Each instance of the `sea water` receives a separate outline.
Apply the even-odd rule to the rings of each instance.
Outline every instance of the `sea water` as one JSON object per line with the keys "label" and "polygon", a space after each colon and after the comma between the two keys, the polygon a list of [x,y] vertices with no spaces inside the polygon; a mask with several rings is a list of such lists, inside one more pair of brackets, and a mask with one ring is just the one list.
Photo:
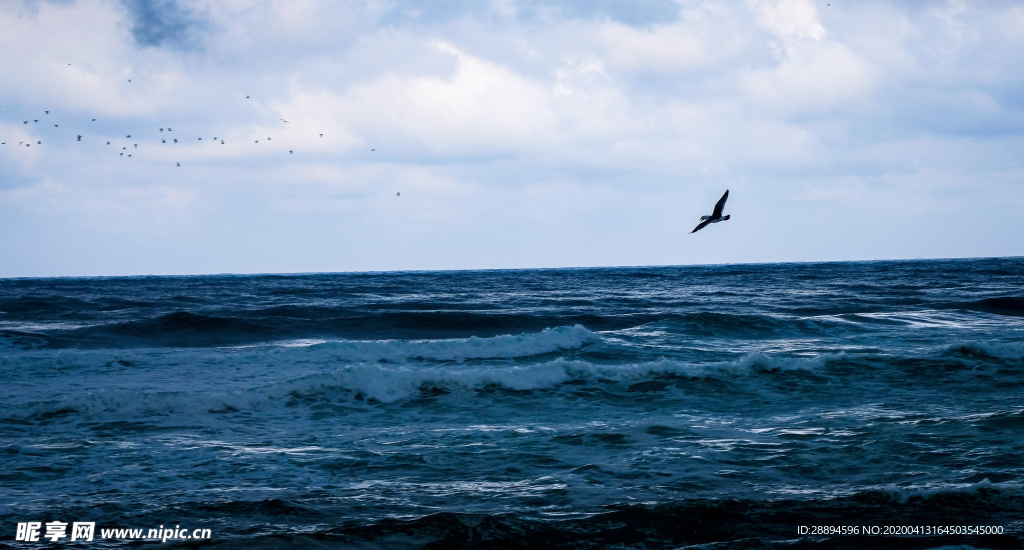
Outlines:
{"label": "sea water", "polygon": [[[0,543],[34,548],[50,542],[15,542],[17,523],[65,521],[95,523],[93,542],[58,539],[54,546],[99,548],[140,544],[105,528],[209,530],[218,547],[502,548],[574,548],[810,547],[826,539],[833,548],[897,545],[906,548],[967,544],[977,547],[1019,547],[1024,538],[1024,258],[667,267],[284,275],[18,279],[0,281]],[[990,526],[1003,532],[821,533],[807,528],[838,525],[889,528],[893,526]]]}

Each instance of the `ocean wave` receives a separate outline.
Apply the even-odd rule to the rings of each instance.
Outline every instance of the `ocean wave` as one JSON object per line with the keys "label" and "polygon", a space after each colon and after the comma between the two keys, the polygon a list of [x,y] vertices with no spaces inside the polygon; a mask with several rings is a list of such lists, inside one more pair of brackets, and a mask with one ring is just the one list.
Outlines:
{"label": "ocean wave", "polygon": [[399,365],[366,362],[343,366],[335,371],[318,373],[261,387],[227,393],[98,391],[36,406],[13,414],[13,418],[62,416],[70,414],[95,415],[103,413],[116,413],[124,415],[201,414],[273,407],[286,400],[329,397],[350,400],[373,400],[385,404],[418,398],[425,394],[509,390],[513,391],[554,390],[569,382],[634,383],[665,378],[731,378],[763,375],[797,370],[812,371],[838,356],[825,355],[809,358],[770,357],[762,353],[752,353],[733,361],[705,364],[691,364],[668,359],[636,364],[600,364],[562,358],[540,363],[507,367],[498,364],[457,366]]}
{"label": "ocean wave", "polygon": [[[222,549],[298,548],[338,546],[378,549],[399,547],[411,549],[446,548],[500,548],[525,547],[542,549],[659,548],[803,548],[828,546],[838,548],[1019,548],[1022,536],[1008,526],[1018,518],[1021,511],[1018,494],[984,486],[971,492],[945,493],[902,501],[874,491],[821,500],[715,499],[684,499],[659,503],[614,505],[581,517],[544,517],[539,514],[443,512],[412,518],[387,518],[374,521],[353,521],[316,534],[296,532],[255,535],[224,542]],[[883,531],[885,526],[1007,526],[1001,534],[912,533],[894,536]],[[858,534],[798,532],[798,526],[845,526],[858,528]],[[878,534],[859,533],[864,528],[879,528]]]}
{"label": "ocean wave", "polygon": [[971,356],[976,356],[1014,361],[1024,359],[1024,344],[1020,343],[978,342],[967,342],[950,346],[944,351],[948,354],[955,354]]}
{"label": "ocean wave", "polygon": [[581,348],[585,345],[601,341],[597,335],[583,326],[578,325],[546,328],[540,332],[515,335],[503,335],[485,338],[477,337],[429,340],[335,341],[316,343],[309,347],[311,352],[326,353],[344,360],[377,362],[382,361],[402,362],[411,359],[462,361],[469,359],[507,359],[525,357]]}
{"label": "ocean wave", "polygon": [[1003,296],[1001,297],[988,298],[971,302],[967,302],[951,304],[948,307],[963,309],[1010,316],[1024,316],[1024,297],[1016,296]]}

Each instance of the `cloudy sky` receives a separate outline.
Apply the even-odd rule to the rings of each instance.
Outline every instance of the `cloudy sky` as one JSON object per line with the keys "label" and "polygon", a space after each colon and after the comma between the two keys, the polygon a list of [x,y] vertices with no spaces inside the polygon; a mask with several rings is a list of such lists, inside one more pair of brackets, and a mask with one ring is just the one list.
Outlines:
{"label": "cloudy sky", "polygon": [[[1024,255],[1024,6],[1016,2],[885,2],[838,0],[754,0],[733,2],[673,0],[318,1],[314,0],[0,0],[0,265],[0,277],[25,276],[285,272],[644,265]],[[728,187],[730,221],[687,235]]]}

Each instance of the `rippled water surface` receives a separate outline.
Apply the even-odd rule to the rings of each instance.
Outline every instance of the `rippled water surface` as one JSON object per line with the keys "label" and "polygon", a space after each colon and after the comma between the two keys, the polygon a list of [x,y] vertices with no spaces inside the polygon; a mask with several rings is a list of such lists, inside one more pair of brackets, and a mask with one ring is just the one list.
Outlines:
{"label": "rippled water surface", "polygon": [[[484,548],[513,547],[555,548],[815,547],[824,537],[799,536],[797,525],[890,524],[1000,525],[1003,536],[831,537],[831,547],[1019,547],[1024,540],[1021,489],[1024,462],[1024,258],[1005,259],[415,273],[40,279],[0,279],[0,514],[5,520],[0,544],[12,544],[17,521],[95,521],[100,526],[150,529],[162,525],[209,528],[218,547]],[[126,541],[96,540],[89,547],[131,545]]]}

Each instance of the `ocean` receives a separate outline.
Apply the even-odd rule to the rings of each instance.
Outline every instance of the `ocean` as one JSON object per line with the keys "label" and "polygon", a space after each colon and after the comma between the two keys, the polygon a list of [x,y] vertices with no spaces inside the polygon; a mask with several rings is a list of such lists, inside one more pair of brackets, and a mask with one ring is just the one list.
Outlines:
{"label": "ocean", "polygon": [[1024,540],[1024,258],[432,272],[1,279],[0,291],[0,546],[16,548],[208,547],[219,548],[621,548],[1021,548]]}

